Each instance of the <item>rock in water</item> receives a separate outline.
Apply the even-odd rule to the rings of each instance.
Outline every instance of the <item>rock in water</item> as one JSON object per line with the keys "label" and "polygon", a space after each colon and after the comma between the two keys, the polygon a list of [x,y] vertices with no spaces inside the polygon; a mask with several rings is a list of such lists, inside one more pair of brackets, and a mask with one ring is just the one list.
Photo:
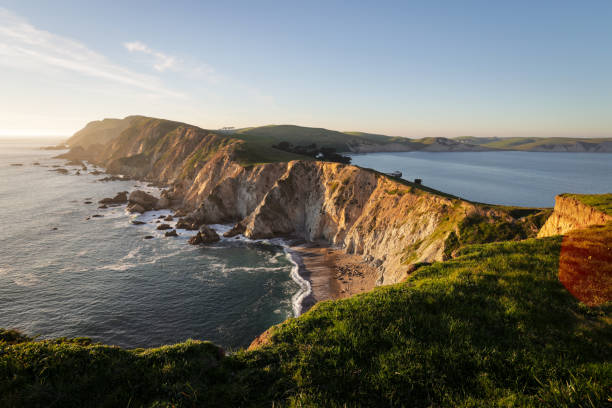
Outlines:
{"label": "rock in water", "polygon": [[231,230],[227,231],[222,235],[225,237],[233,237],[237,235],[244,234],[246,227],[241,223],[237,223]]}
{"label": "rock in water", "polygon": [[198,233],[193,237],[189,241],[190,244],[195,245],[200,244],[204,244],[218,242],[220,239],[219,235],[214,230],[207,226],[203,224],[200,228]]}
{"label": "rock in water", "polygon": [[104,198],[97,203],[102,204],[123,204],[127,202],[128,200],[127,191],[123,191],[116,194],[115,197],[111,198]]}
{"label": "rock in water", "polygon": [[173,230],[165,232],[165,236],[168,237],[177,237],[178,235],[176,231],[176,230],[173,229]]}
{"label": "rock in water", "polygon": [[157,225],[157,230],[168,230],[173,228],[168,224],[164,224],[166,223],[162,224],[161,223],[158,227]]}
{"label": "rock in water", "polygon": [[132,212],[143,212],[152,210],[157,208],[158,199],[155,197],[141,190],[135,190],[129,195],[128,202],[128,210]]}

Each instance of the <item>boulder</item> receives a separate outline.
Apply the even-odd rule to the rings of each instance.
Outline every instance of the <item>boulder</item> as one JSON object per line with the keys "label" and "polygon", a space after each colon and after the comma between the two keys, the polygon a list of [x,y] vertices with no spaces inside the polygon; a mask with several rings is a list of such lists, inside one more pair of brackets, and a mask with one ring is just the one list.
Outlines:
{"label": "boulder", "polygon": [[50,171],[54,171],[65,175],[69,173],[67,169],[63,168],[57,168],[53,170]]}
{"label": "boulder", "polygon": [[171,204],[170,200],[168,198],[162,197],[158,200],[157,205],[157,207],[158,209],[169,208]]}
{"label": "boulder", "polygon": [[164,224],[166,223],[162,224],[161,223],[158,227],[157,225],[157,230],[168,230],[173,228],[168,224]]}
{"label": "boulder", "polygon": [[[136,190],[129,194],[128,201],[128,210],[132,212],[143,212],[155,209],[157,206],[158,199],[155,197],[141,190]],[[141,208],[144,211],[140,211]]]}
{"label": "boulder", "polygon": [[134,212],[143,213],[147,210],[140,205],[138,204],[133,204],[128,207],[128,209],[130,212]]}
{"label": "boulder", "polygon": [[141,225],[146,224],[145,222],[136,220],[133,220],[130,222],[134,225]]}
{"label": "boulder", "polygon": [[165,217],[164,220],[167,221],[173,221],[174,219],[172,215],[169,215]]}
{"label": "boulder", "polygon": [[232,237],[237,235],[244,234],[246,227],[241,223],[237,223],[233,228],[223,234],[224,237]]}
{"label": "boulder", "polygon": [[196,230],[198,229],[198,225],[192,220],[188,218],[180,218],[177,222],[176,227],[177,229]]}
{"label": "boulder", "polygon": [[219,235],[214,230],[207,226],[203,224],[200,228],[197,234],[189,240],[189,243],[193,245],[200,244],[204,244],[218,242],[220,239]]}
{"label": "boulder", "polygon": [[154,237],[155,236],[148,235],[143,238],[145,239],[153,239]]}
{"label": "boulder", "polygon": [[127,191],[123,191],[116,194],[115,197],[111,198],[104,198],[97,203],[102,204],[123,204],[127,202],[128,200]]}
{"label": "boulder", "polygon": [[165,236],[168,237],[177,237],[178,235],[176,231],[176,230],[173,229],[173,230],[165,232]]}

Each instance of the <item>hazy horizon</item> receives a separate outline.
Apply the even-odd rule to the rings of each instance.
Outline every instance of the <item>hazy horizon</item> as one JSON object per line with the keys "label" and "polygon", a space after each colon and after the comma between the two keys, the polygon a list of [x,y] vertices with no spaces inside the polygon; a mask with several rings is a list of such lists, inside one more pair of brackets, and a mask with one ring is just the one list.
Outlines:
{"label": "hazy horizon", "polygon": [[4,94],[0,104],[0,136],[69,136],[93,120],[138,114],[175,120],[210,129],[232,126],[237,128],[278,123],[417,138],[434,136],[521,137],[612,137],[612,55],[608,50],[612,37],[612,4],[605,1],[591,1],[588,6],[562,1],[495,3],[472,1],[441,5],[393,2],[344,5],[338,2],[311,2],[304,4],[277,2],[223,4],[208,2],[155,3],[136,1],[128,5],[90,2],[86,8],[74,0],[59,2],[0,0],[0,86]]}

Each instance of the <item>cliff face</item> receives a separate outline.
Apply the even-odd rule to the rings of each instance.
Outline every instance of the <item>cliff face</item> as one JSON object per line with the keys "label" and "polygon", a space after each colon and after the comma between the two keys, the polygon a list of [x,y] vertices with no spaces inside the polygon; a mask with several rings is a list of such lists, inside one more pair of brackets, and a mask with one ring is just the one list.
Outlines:
{"label": "cliff face", "polygon": [[572,230],[585,228],[594,225],[603,225],[612,220],[612,216],[604,213],[569,196],[560,195],[556,197],[555,205],[553,213],[546,222],[538,234],[538,237],[544,237],[564,234]]}
{"label": "cliff face", "polygon": [[192,216],[200,223],[236,222],[235,233],[241,233],[250,238],[266,238],[278,236],[297,236],[309,241],[323,240],[342,248],[348,253],[362,255],[364,259],[379,267],[379,284],[395,283],[405,278],[410,264],[443,260],[447,237],[466,216],[477,214],[492,214],[493,210],[485,210],[467,202],[430,193],[388,178],[380,174],[353,166],[334,163],[293,161],[288,163],[263,164],[247,168],[237,168],[227,161],[228,171],[221,169],[223,176],[211,190],[208,186],[214,182],[208,178],[203,185],[209,192]]}
{"label": "cliff face", "polygon": [[[300,237],[308,241],[323,240],[352,254],[358,254],[379,269],[378,284],[394,283],[404,279],[414,263],[438,261],[450,255],[448,250],[456,247],[460,223],[467,217],[475,216],[490,221],[520,224],[504,210],[471,203],[369,170],[336,163],[286,159],[282,151],[184,124],[154,118],[134,117],[127,128],[110,138],[105,145],[93,144],[79,145],[64,157],[85,159],[106,167],[108,171],[167,185],[165,196],[175,206],[193,210],[189,216],[191,221],[199,224],[234,223],[233,234],[242,234],[251,238],[266,238],[280,236]],[[96,139],[95,131],[88,140]],[[450,243],[451,234],[456,241]]]}

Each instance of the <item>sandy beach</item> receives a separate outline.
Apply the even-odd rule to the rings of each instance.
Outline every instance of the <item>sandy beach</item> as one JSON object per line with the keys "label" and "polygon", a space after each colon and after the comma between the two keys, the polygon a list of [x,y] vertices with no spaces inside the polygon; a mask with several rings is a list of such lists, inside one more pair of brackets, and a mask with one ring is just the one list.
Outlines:
{"label": "sandy beach", "polygon": [[300,275],[311,283],[312,293],[303,301],[303,313],[309,309],[318,302],[326,300],[345,298],[360,293],[366,292],[374,288],[378,274],[376,268],[366,263],[361,256],[347,254],[340,250],[332,248],[325,242],[316,242],[296,244],[290,247],[293,256],[300,268]]}

